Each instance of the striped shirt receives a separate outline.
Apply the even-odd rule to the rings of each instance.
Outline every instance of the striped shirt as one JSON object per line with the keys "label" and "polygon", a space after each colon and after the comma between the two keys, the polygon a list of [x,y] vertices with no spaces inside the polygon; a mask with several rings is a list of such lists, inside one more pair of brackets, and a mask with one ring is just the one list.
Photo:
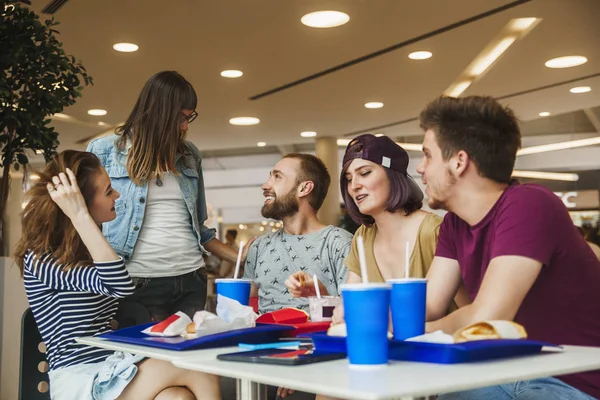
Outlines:
{"label": "striped shirt", "polygon": [[66,271],[49,254],[39,258],[29,251],[24,257],[24,284],[29,303],[40,332],[47,348],[47,356],[50,370],[81,364],[103,362],[113,351],[96,348],[76,343],[74,338],[100,335],[111,330],[109,323],[117,312],[118,299],[132,294],[134,290],[132,281],[126,270],[122,259],[108,262],[95,262],[94,266],[74,267]]}

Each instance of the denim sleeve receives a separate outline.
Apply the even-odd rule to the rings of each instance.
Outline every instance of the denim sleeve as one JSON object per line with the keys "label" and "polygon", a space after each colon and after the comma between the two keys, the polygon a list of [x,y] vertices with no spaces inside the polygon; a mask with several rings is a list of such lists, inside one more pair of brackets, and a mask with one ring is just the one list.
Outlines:
{"label": "denim sleeve", "polygon": [[90,152],[96,155],[99,159],[102,165],[102,166],[106,168],[106,156],[103,154],[99,154],[99,150],[96,145],[95,140],[92,140],[88,145],[86,149],[87,152]]}
{"label": "denim sleeve", "polygon": [[92,153],[97,154],[95,147],[94,141],[91,141],[88,145],[86,149],[87,152],[91,152]]}
{"label": "denim sleeve", "polygon": [[202,168],[202,161],[198,152],[197,156],[198,164],[198,172],[197,195],[197,209],[201,243],[204,244],[208,242],[216,237],[216,229],[206,227],[204,224],[208,217],[206,203],[206,198],[205,191]]}

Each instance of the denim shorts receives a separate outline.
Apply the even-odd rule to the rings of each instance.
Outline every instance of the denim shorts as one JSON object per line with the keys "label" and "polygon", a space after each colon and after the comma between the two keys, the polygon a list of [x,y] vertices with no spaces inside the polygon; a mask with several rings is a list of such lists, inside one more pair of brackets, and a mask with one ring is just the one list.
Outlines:
{"label": "denim shorts", "polygon": [[144,357],[116,351],[103,362],[91,364],[81,364],[55,370],[49,372],[50,388],[50,397],[54,400],[115,400],[133,379],[138,369],[137,365]]}

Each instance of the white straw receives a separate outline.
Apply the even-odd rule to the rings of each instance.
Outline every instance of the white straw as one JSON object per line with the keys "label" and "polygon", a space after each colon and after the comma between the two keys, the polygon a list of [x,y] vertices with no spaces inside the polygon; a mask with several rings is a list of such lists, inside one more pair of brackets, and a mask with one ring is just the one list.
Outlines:
{"label": "white straw", "polygon": [[364,244],[362,236],[358,236],[357,239],[358,250],[360,267],[361,268],[361,272],[363,283],[368,283],[367,266],[366,262]]}
{"label": "white straw", "polygon": [[235,270],[233,278],[236,279],[238,278],[239,269],[241,261],[241,258],[245,242],[243,241],[241,241],[239,247],[238,256],[237,258]]}
{"label": "white straw", "polygon": [[409,241],[406,241],[405,256],[405,279],[408,279],[409,277],[410,257],[409,249],[410,249]]}
{"label": "white straw", "polygon": [[313,280],[315,288],[317,298],[321,299],[321,295],[318,283],[318,279],[316,274],[313,275]]}

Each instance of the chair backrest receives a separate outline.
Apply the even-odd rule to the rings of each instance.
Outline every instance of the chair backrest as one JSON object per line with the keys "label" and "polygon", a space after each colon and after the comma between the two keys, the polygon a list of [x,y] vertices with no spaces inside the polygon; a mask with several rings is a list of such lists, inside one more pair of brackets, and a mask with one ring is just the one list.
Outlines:
{"label": "chair backrest", "polygon": [[19,400],[50,400],[48,369],[48,365],[45,354],[46,349],[31,310],[29,307],[23,315],[22,319],[21,342],[21,358],[19,380]]}

